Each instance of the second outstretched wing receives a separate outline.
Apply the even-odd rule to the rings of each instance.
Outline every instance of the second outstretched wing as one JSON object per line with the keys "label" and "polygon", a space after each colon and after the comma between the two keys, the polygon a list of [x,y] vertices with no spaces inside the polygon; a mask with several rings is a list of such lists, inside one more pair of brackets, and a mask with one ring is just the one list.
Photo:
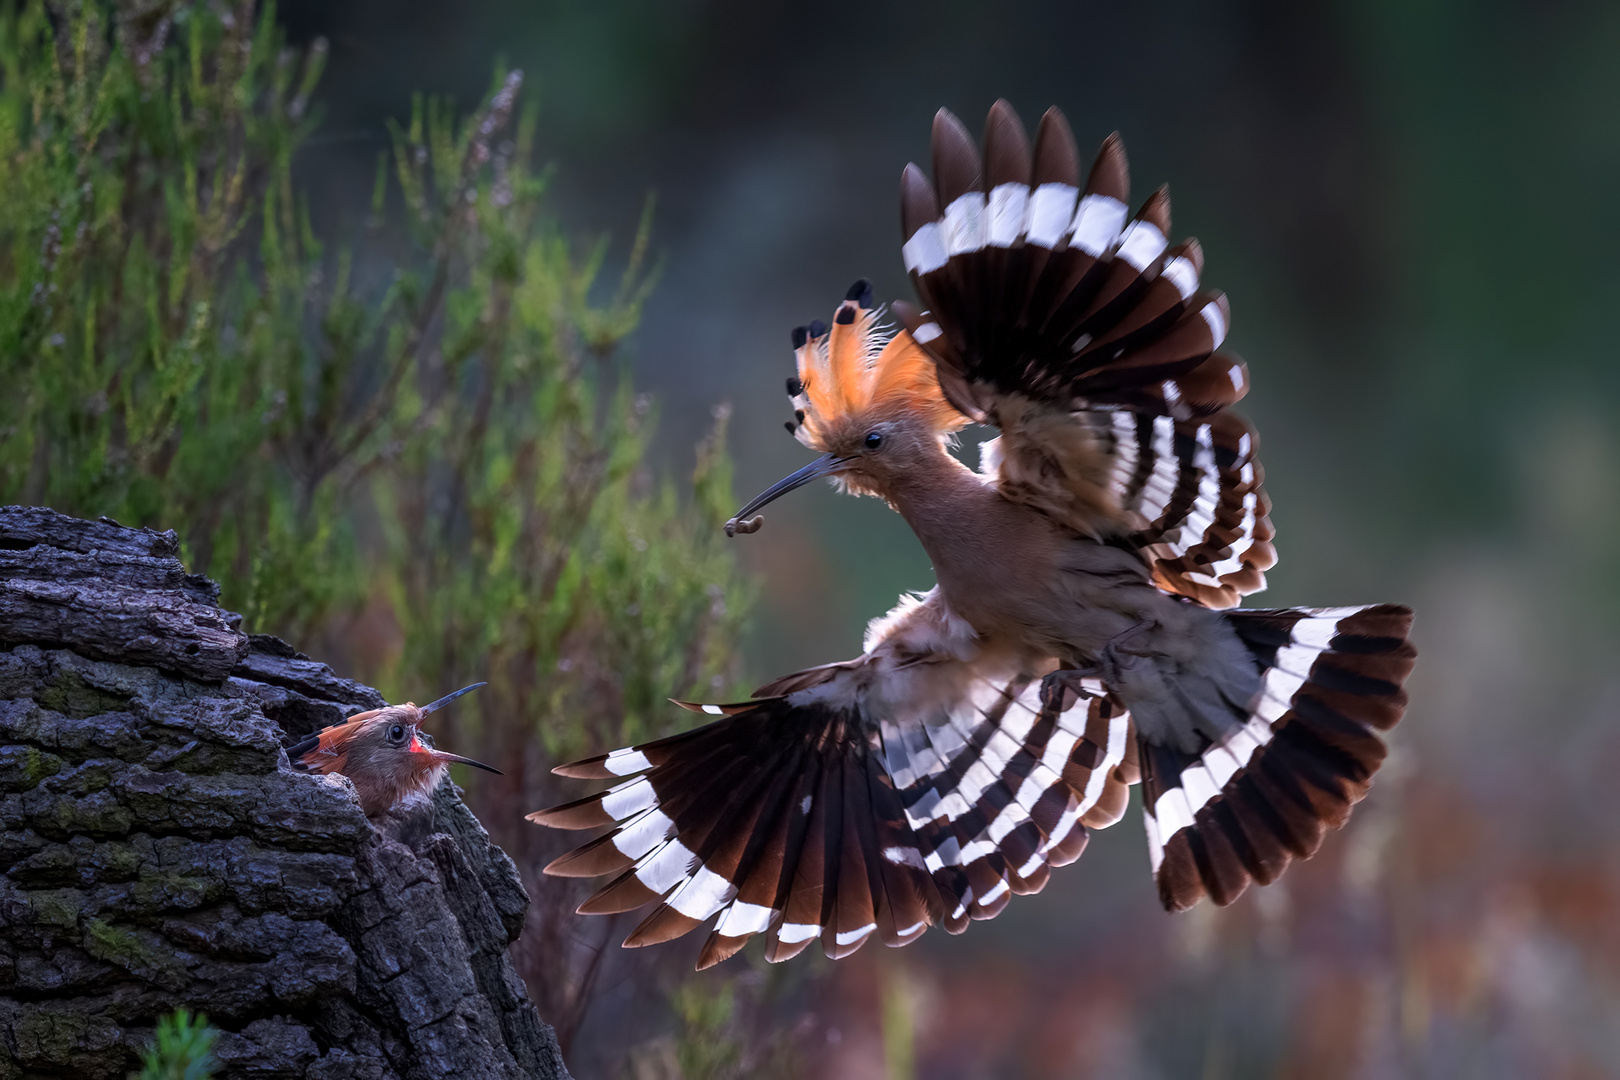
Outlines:
{"label": "second outstretched wing", "polygon": [[1093,698],[1071,694],[1042,705],[1040,675],[984,649],[951,616],[935,593],[880,620],[866,654],[854,661],[809,670],[765,687],[755,701],[729,706],[691,706],[719,717],[704,727],[557,769],[564,776],[623,780],[606,791],[529,817],[560,829],[610,828],[607,833],[546,867],[553,875],[612,878],[580,908],[582,913],[608,913],[657,904],[624,943],[636,947],[679,937],[718,915],[698,962],[700,969],[731,956],[755,935],[767,935],[766,959],[787,960],[819,938],[828,957],[848,955],[875,935],[891,945],[907,944],[933,925],[960,933],[971,919],[994,918],[1013,895],[1042,889],[1050,869],[1079,857],[1091,828],[1118,821],[1137,773],[1129,717],[1095,684]]}
{"label": "second outstretched wing", "polygon": [[1044,115],[1032,149],[1017,115],[999,101],[987,118],[984,158],[956,117],[942,110],[933,127],[933,181],[909,165],[902,179],[903,255],[926,311],[894,305],[909,334],[936,359],[942,391],[959,410],[1003,430],[986,469],[1008,497],[1029,504],[1085,533],[1126,537],[1142,550],[1161,588],[1222,608],[1259,589],[1276,556],[1254,432],[1247,422],[1225,410],[1249,389],[1245,365],[1221,351],[1231,314],[1224,295],[1199,290],[1204,257],[1196,240],[1169,245],[1170,205],[1167,190],[1155,191],[1133,217],[1128,214],[1128,168],[1119,138],[1106,139],[1083,186],[1074,139],[1060,111]]}

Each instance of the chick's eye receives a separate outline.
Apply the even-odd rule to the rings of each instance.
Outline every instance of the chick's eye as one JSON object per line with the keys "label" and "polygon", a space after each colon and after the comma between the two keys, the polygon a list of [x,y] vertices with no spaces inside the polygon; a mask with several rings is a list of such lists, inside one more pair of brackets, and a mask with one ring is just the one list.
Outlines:
{"label": "chick's eye", "polygon": [[872,431],[865,436],[864,443],[865,447],[870,450],[874,450],[880,447],[884,441],[884,437],[882,433],[877,431]]}
{"label": "chick's eye", "polygon": [[398,744],[403,742],[406,734],[405,729],[402,725],[396,724],[391,726],[388,732],[388,738],[390,742]]}

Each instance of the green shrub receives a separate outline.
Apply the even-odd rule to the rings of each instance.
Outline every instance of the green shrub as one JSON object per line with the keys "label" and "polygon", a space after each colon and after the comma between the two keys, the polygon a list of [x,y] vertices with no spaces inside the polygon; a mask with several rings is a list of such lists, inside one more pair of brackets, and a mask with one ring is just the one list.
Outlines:
{"label": "green shrub", "polygon": [[193,1015],[184,1008],[160,1019],[154,1033],[154,1043],[143,1059],[140,1080],[205,1080],[214,1074],[218,1064],[211,1051],[218,1034],[203,1014]]}
{"label": "green shrub", "polygon": [[436,734],[450,748],[499,763],[507,775],[471,784],[471,803],[527,875],[536,904],[519,958],[542,1009],[566,1037],[591,1003],[599,957],[579,940],[569,887],[537,877],[559,841],[520,816],[559,797],[548,771],[556,759],[642,739],[679,720],[664,698],[737,693],[736,642],[751,596],[717,528],[733,506],[721,408],[688,492],[646,463],[655,410],[633,391],[618,358],[648,291],[649,207],[616,282],[602,281],[608,242],[571,243],[544,203],[545,171],[534,169],[536,114],[521,104],[521,74],[498,71],[489,97],[468,116],[441,100],[418,99],[379,163],[368,230],[347,248],[318,236],[291,178],[294,159],[314,122],[311,100],[326,50],[288,48],[269,5],[26,0],[0,9],[0,442],[0,502],[44,503],[66,512],[178,530],[189,568],[216,578],[250,630],[279,633],[378,685],[394,700],[427,700],[477,677],[492,685],[443,717]]}
{"label": "green shrub", "polygon": [[321,559],[305,559],[273,596],[255,597],[246,586],[264,564],[300,562],[290,552],[337,539],[297,497],[317,494],[320,484],[303,484],[283,450],[300,425],[280,404],[300,381],[314,345],[300,323],[317,257],[290,196],[291,155],[310,128],[309,94],[320,71],[323,49],[298,58],[284,48],[268,7],[255,24],[251,3],[226,12],[172,5],[35,4],[0,13],[0,384],[11,390],[0,398],[0,498],[181,530],[193,567],[219,577],[264,626],[307,623],[344,594],[341,572]]}

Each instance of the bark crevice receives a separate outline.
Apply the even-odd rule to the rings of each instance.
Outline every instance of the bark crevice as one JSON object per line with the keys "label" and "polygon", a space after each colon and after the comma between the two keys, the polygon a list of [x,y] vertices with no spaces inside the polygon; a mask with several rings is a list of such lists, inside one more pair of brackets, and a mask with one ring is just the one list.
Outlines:
{"label": "bark crevice", "polygon": [[216,1049],[226,1076],[342,1078],[567,1077],[554,1036],[536,1012],[507,955],[529,907],[519,874],[446,781],[428,803],[376,827],[360,812],[347,779],[293,773],[282,748],[307,732],[384,702],[377,693],[272,638],[242,634],[239,618],[217,606],[218,587],[181,567],[175,534],[83,521],[38,508],[0,507],[0,952],[0,1079],[54,1076],[91,1080],[126,1076],[136,1066],[158,1017],[179,1006],[204,1011],[223,1032]]}

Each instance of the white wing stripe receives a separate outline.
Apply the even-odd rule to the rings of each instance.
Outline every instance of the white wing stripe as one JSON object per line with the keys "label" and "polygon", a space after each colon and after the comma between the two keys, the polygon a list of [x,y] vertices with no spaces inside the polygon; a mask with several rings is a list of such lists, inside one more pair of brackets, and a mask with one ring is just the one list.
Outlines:
{"label": "white wing stripe", "polygon": [[605,768],[616,775],[627,775],[651,769],[651,763],[642,752],[632,747],[611,752],[603,763]]}
{"label": "white wing stripe", "polygon": [[1022,747],[1029,735],[1038,716],[1038,712],[1030,707],[1021,697],[1011,702],[1001,722],[1001,730],[1018,747]]}
{"label": "white wing stripe", "polygon": [[771,908],[734,900],[722,914],[715,927],[715,932],[724,937],[742,937],[762,933],[767,929],[775,911]]}
{"label": "white wing stripe", "polygon": [[836,943],[841,946],[851,945],[864,939],[876,929],[876,923],[870,923],[853,930],[835,934]]}
{"label": "white wing stripe", "polygon": [[1173,837],[1180,829],[1192,826],[1194,822],[1194,815],[1187,794],[1183,788],[1177,786],[1165,789],[1154,804],[1152,816],[1166,838]]}
{"label": "white wing stripe", "polygon": [[1075,733],[1058,727],[1053,732],[1039,763],[1054,773],[1061,774],[1075,745],[1079,742],[1080,736]]}
{"label": "white wing stripe", "polygon": [[1154,417],[1154,437],[1152,450],[1155,456],[1152,473],[1142,493],[1141,513],[1150,521],[1156,521],[1162,515],[1173,493],[1180,466],[1179,460],[1174,451],[1174,420],[1167,416]]}
{"label": "white wing stripe", "polygon": [[613,844],[620,852],[633,859],[639,859],[665,840],[674,822],[655,806],[643,812],[641,816],[627,822],[613,838]]}
{"label": "white wing stripe", "polygon": [[1178,256],[1167,263],[1161,271],[1161,277],[1169,281],[1176,289],[1184,301],[1191,298],[1197,289],[1199,280],[1197,271],[1192,261],[1183,256]]}
{"label": "white wing stripe", "polygon": [[1078,189],[1071,185],[1059,183],[1048,183],[1036,187],[1031,197],[1027,235],[1028,243],[1049,249],[1055,247],[1068,229]]}
{"label": "white wing stripe", "polygon": [[1114,464],[1110,482],[1110,489],[1116,499],[1123,499],[1134,475],[1139,457],[1139,451],[1134,414],[1120,411],[1111,414],[1111,423],[1114,433]]}
{"label": "white wing stripe", "polygon": [[1219,795],[1221,785],[1216,783],[1214,777],[1201,761],[1190,765],[1183,769],[1179,778],[1181,788],[1191,810],[1195,813]]}
{"label": "white wing stripe", "polygon": [[1167,247],[1167,241],[1163,233],[1153,223],[1139,219],[1127,229],[1120,241],[1116,255],[1140,272],[1157,260]]}
{"label": "white wing stripe", "polygon": [[650,807],[657,805],[658,799],[650,782],[645,776],[613,788],[602,798],[601,804],[605,812],[616,820],[621,820]]}
{"label": "white wing stripe", "polygon": [[970,191],[953,200],[945,210],[944,223],[947,253],[951,256],[975,252],[985,245],[985,198],[982,192]]}
{"label": "white wing stripe", "polygon": [[1027,221],[1030,192],[1028,185],[1015,182],[999,184],[991,191],[989,203],[989,246],[1003,248],[1010,247],[1023,235]]}
{"label": "white wing stripe", "polygon": [[1101,256],[1115,241],[1128,216],[1127,204],[1110,196],[1098,194],[1088,194],[1081,199],[1073,224],[1071,245],[1094,257]]}
{"label": "white wing stripe", "polygon": [[938,222],[927,222],[902,247],[903,260],[908,272],[921,275],[931,273],[944,266],[948,258]]}
{"label": "white wing stripe", "polygon": [[979,906],[986,907],[993,903],[1010,890],[1007,881],[1003,878],[996,883],[979,901]]}
{"label": "white wing stripe", "polygon": [[700,865],[695,873],[667,902],[670,907],[682,914],[695,919],[704,920],[717,913],[736,896],[736,887],[727,879]]}
{"label": "white wing stripe", "polygon": [[777,938],[784,944],[791,945],[807,941],[819,936],[823,928],[818,924],[784,923],[778,931]]}
{"label": "white wing stripe", "polygon": [[1081,801],[1082,812],[1088,811],[1099,802],[1112,771],[1124,758],[1128,720],[1127,715],[1122,713],[1109,719],[1109,744],[1103,758],[1088,776],[1086,790]]}
{"label": "white wing stripe", "polygon": [[1151,872],[1156,875],[1163,861],[1163,846],[1158,825],[1152,812],[1150,811],[1143,814],[1143,821],[1149,849]]}
{"label": "white wing stripe", "polygon": [[[1218,304],[1213,300],[1203,306],[1200,313],[1208,325],[1213,341],[1211,349],[1217,348],[1223,343],[1227,330],[1226,322]],[[1234,376],[1234,382],[1238,381]]]}
{"label": "white wing stripe", "polygon": [[642,859],[635,869],[636,876],[640,882],[654,893],[663,894],[687,877],[695,860],[695,855],[676,837]]}
{"label": "white wing stripe", "polygon": [[1302,681],[1308,679],[1312,667],[1317,659],[1326,649],[1304,645],[1290,645],[1278,649],[1273,670]]}

